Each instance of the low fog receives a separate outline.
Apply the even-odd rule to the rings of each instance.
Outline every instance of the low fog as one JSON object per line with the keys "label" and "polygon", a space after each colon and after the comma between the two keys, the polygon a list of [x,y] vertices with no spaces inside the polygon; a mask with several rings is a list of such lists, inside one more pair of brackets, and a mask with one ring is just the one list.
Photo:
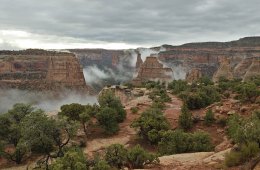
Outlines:
{"label": "low fog", "polygon": [[120,59],[118,65],[117,65],[113,68],[109,68],[103,65],[101,66],[93,65],[84,67],[83,70],[84,76],[87,84],[98,91],[98,90],[102,89],[105,85],[120,84],[131,81],[136,75],[135,68],[137,57],[137,50],[141,55],[141,57],[144,62],[146,58],[152,54],[157,54],[162,51],[165,51],[165,49],[161,48],[157,50],[148,48],[139,48],[137,49],[129,49],[124,51],[124,55],[119,58]]}
{"label": "low fog", "polygon": [[92,104],[97,102],[97,98],[94,96],[84,95],[75,93],[77,92],[67,91],[63,91],[63,93],[56,95],[58,94],[37,92],[30,92],[25,90],[9,89],[11,90],[0,89],[0,113],[4,113],[11,109],[14,104],[19,103],[24,103],[31,104],[35,107],[40,108],[47,112],[58,111],[59,111],[60,107],[61,106],[65,104],[75,103],[86,104]]}

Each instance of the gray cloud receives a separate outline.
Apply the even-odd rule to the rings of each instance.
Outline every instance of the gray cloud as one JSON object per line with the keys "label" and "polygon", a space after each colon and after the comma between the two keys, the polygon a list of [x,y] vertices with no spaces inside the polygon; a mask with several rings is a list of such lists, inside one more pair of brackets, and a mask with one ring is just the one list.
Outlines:
{"label": "gray cloud", "polygon": [[[133,0],[129,1],[117,0],[46,0],[42,1],[36,0],[1,0],[0,11],[0,30],[20,30],[35,34],[56,36],[62,38],[66,37],[76,39],[80,42],[87,43],[104,42],[134,44],[149,46],[162,44],[166,43],[171,44],[178,44],[187,42],[215,40],[222,41],[237,39],[244,36],[249,36],[260,35],[259,27],[260,27],[260,0],[234,0],[230,1],[226,0],[164,0],[160,1],[156,0]],[[47,41],[55,41],[51,39]]]}

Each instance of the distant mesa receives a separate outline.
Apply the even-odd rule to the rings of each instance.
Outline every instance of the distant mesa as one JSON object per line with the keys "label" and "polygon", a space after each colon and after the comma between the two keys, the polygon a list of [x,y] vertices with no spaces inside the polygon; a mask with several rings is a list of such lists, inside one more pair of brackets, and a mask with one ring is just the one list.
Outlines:
{"label": "distant mesa", "polygon": [[142,64],[140,57],[141,59],[140,55],[137,55],[136,69],[138,70],[137,77],[132,80],[133,84],[139,85],[143,82],[151,80],[168,81],[172,80],[173,70],[170,68],[164,68],[163,64],[158,61],[157,57],[153,55],[146,57],[146,59]]}
{"label": "distant mesa", "polygon": [[31,90],[57,90],[65,88],[68,89],[89,91],[90,89],[86,84],[84,79],[83,72],[77,59],[74,54],[70,53],[64,53],[52,51],[38,50],[33,50],[29,50],[17,51],[0,51],[0,87],[5,88],[13,88]]}

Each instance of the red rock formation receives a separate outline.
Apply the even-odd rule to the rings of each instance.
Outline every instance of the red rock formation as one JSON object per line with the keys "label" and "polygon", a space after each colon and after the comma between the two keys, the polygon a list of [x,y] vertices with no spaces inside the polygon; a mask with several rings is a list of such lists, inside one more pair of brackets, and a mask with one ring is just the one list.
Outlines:
{"label": "red rock formation", "polygon": [[119,64],[119,56],[117,54],[113,54],[112,57],[112,66],[115,67]]}
{"label": "red rock formation", "polygon": [[162,64],[158,61],[157,57],[149,56],[151,57],[147,57],[144,63],[140,66],[137,77],[133,80],[134,85],[135,84],[139,84],[142,82],[148,81],[149,80],[153,80],[168,81],[172,79],[172,74],[173,72],[171,68],[164,68]]}
{"label": "red rock formation", "polygon": [[201,71],[195,68],[193,68],[193,69],[189,71],[189,72],[186,76],[186,78],[187,82],[192,83],[196,81],[200,78],[202,77],[202,75]]}
{"label": "red rock formation", "polygon": [[50,56],[48,60],[48,69],[46,79],[47,83],[51,85],[52,84],[59,84],[62,86],[71,88],[81,88],[85,86],[85,82],[83,72],[78,61],[75,57],[71,56],[64,56],[61,61],[61,57],[55,56]]}
{"label": "red rock formation", "polygon": [[251,79],[249,78],[256,77],[260,76],[260,57],[258,58],[254,58],[252,61],[252,63],[246,72],[243,78],[243,81],[246,81]]}
{"label": "red rock formation", "polygon": [[252,63],[252,58],[246,58],[244,59],[239,63],[236,65],[233,71],[234,77],[237,78],[243,78],[243,77],[247,71],[247,70],[250,66]]}
{"label": "red rock formation", "polygon": [[0,53],[0,87],[6,87],[23,89],[40,90],[57,90],[62,88],[77,89],[83,90],[85,91],[90,90],[87,86],[85,82],[82,70],[78,61],[74,55],[70,53],[62,53],[43,51],[34,50],[25,51],[8,53]]}
{"label": "red rock formation", "polygon": [[[247,58],[258,57],[260,56],[260,37],[248,37],[235,41],[227,42],[221,43],[223,42],[216,42],[194,43],[190,43],[179,46],[174,46],[166,45],[162,46],[167,50],[159,53],[159,59],[166,63],[172,64],[173,66],[178,65],[186,66],[188,70],[195,68],[201,70],[203,76],[207,76],[212,77],[214,73],[218,70],[219,65],[218,64],[220,58],[228,58],[230,61],[230,65],[232,69],[238,64],[245,60],[245,63]],[[234,72],[234,77],[241,77],[239,72],[243,72],[245,70],[239,70],[235,69]]]}
{"label": "red rock formation", "polygon": [[139,52],[137,55],[136,68],[135,66],[136,70],[140,70],[139,69],[143,63],[143,61],[141,57],[141,55]]}
{"label": "red rock formation", "polygon": [[221,58],[219,62],[220,62],[220,65],[217,71],[214,73],[213,78],[213,82],[218,82],[220,78],[224,78],[229,80],[232,79],[233,79],[233,75],[232,70],[230,65],[230,61],[226,58]]}

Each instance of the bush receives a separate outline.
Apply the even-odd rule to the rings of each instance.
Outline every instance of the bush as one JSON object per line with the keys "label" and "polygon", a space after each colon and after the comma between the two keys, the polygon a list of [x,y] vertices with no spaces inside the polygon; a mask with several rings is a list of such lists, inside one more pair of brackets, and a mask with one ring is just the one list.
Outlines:
{"label": "bush", "polygon": [[107,134],[114,134],[119,131],[119,128],[118,123],[116,117],[116,111],[114,109],[107,107],[103,107],[105,108],[102,108],[100,112],[96,115],[97,119],[98,120],[100,124],[104,129]]}
{"label": "bush", "polygon": [[114,94],[111,90],[110,90],[103,92],[100,96],[99,94],[98,101],[99,103],[101,108],[109,107],[110,108],[115,110],[116,111],[115,113],[117,122],[123,122],[123,121],[126,117],[126,113],[122,104],[120,100]]}
{"label": "bush", "polygon": [[233,151],[234,152],[231,152],[225,155],[225,165],[229,167],[236,166],[240,164],[241,154],[241,153]]}
{"label": "bush", "polygon": [[149,109],[142,113],[140,117],[132,122],[131,127],[137,128],[139,130],[138,134],[143,138],[147,140],[152,144],[157,144],[160,139],[160,131],[168,130],[170,126],[167,120],[163,115],[163,114],[160,110],[156,109]]}
{"label": "bush", "polygon": [[161,140],[158,145],[159,152],[162,154],[166,154],[169,155],[179,153],[194,152],[209,151],[213,149],[210,137],[207,133],[203,132],[195,132],[194,134],[188,133],[186,133],[181,130],[176,130],[174,131],[170,130],[163,133],[162,136]]}
{"label": "bush", "polygon": [[115,144],[111,145],[106,149],[105,154],[105,159],[108,163],[110,165],[119,169],[121,169],[126,162],[127,151],[124,147],[123,145],[119,144]]}
{"label": "bush", "polygon": [[232,151],[225,156],[225,162],[226,166],[230,167],[239,165],[245,162],[250,160],[250,159],[254,157],[259,153],[260,149],[258,145],[258,143],[254,142],[250,142],[247,144],[243,144],[240,148],[240,150],[236,151]]}
{"label": "bush", "polygon": [[168,89],[172,91],[173,94],[178,94],[182,92],[187,90],[189,87],[188,83],[186,81],[180,80],[174,80],[168,84]]}
{"label": "bush", "polygon": [[199,79],[197,82],[198,83],[206,86],[211,85],[213,85],[214,84],[209,77],[205,76],[204,76],[200,78]]}
{"label": "bush", "polygon": [[68,169],[72,169],[83,170],[87,169],[87,161],[84,155],[84,154],[81,149],[77,148],[72,148],[65,152],[64,157],[58,158],[51,164],[51,168],[49,168],[53,170]]}
{"label": "bush", "polygon": [[127,157],[127,159],[129,163],[133,169],[142,168],[144,167],[144,165],[155,163],[159,163],[159,161],[158,156],[157,156],[153,154],[149,153],[143,149],[140,145],[136,145],[136,146],[128,150]]}
{"label": "bush", "polygon": [[170,130],[163,133],[161,140],[158,145],[158,149],[160,153],[164,155],[165,154],[167,155],[179,153],[183,153],[188,152],[192,150],[192,140],[190,135],[186,133],[185,133],[181,130],[176,130],[174,131]]}
{"label": "bush", "polygon": [[206,105],[205,101],[201,95],[202,94],[196,93],[191,93],[186,97],[186,101],[185,99],[188,108],[191,109],[199,109],[205,107],[203,106],[207,106]]}
{"label": "bush", "polygon": [[260,95],[260,91],[256,85],[255,83],[251,82],[244,82],[246,83],[242,83],[235,87],[237,93],[239,94],[238,98],[243,101],[248,101],[253,103],[255,102],[257,97]]}
{"label": "bush", "polygon": [[103,160],[100,160],[94,165],[93,170],[111,170],[111,168],[107,162]]}
{"label": "bush", "polygon": [[230,118],[228,122],[228,133],[229,137],[233,139],[234,142],[241,145],[243,144],[247,144],[251,142],[255,142],[259,143],[260,139],[260,121],[253,113],[252,116],[249,118],[243,118],[240,116],[236,114],[231,117]]}
{"label": "bush", "polygon": [[180,116],[179,117],[178,123],[181,128],[185,130],[190,130],[188,129],[192,128],[193,123],[192,119],[192,115],[190,111],[188,109],[186,104],[185,103],[182,107]]}
{"label": "bush", "polygon": [[211,144],[211,140],[209,134],[208,134],[204,132],[198,131],[200,132],[195,132],[192,136],[193,145],[192,146],[192,151],[197,152],[207,151],[211,151],[213,149],[213,145]]}
{"label": "bush", "polygon": [[206,113],[204,120],[205,125],[209,126],[210,125],[213,123],[214,123],[215,120],[214,115],[214,114],[210,108]]}

